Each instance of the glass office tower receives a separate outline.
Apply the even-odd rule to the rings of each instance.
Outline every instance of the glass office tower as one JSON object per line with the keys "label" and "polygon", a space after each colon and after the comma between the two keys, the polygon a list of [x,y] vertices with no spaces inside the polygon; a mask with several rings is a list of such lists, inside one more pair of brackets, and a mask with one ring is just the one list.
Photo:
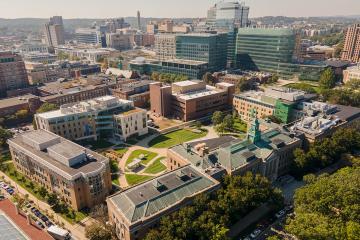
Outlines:
{"label": "glass office tower", "polygon": [[208,71],[218,71],[226,69],[227,55],[227,33],[212,34],[206,33],[188,34],[180,35],[176,37],[176,58],[181,59],[199,61],[208,62]]}
{"label": "glass office tower", "polygon": [[269,72],[277,74],[284,77],[293,75],[297,68],[296,64],[292,64],[296,40],[296,36],[293,30],[289,29],[264,29],[247,28],[243,29],[239,29],[238,31],[236,43],[236,61],[239,68],[246,70],[252,70]]}

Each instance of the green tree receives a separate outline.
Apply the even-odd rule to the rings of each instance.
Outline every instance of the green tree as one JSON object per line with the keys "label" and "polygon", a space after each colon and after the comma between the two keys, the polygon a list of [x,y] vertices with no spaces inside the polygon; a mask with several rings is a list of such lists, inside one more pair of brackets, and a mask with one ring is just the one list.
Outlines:
{"label": "green tree", "polygon": [[335,87],[336,82],[336,78],[334,72],[331,68],[326,68],[322,73],[320,77],[320,79],[319,83],[321,88],[324,89],[331,89]]}
{"label": "green tree", "polygon": [[360,79],[350,79],[350,81],[346,82],[345,87],[350,88],[352,90],[359,90],[360,88]]}
{"label": "green tree", "polygon": [[251,82],[252,81],[247,80],[247,78],[245,77],[243,77],[237,81],[235,85],[235,89],[237,93],[243,92],[245,91],[252,90],[254,87]]}
{"label": "green tree", "polygon": [[212,85],[215,85],[217,83],[217,79],[209,72],[206,72],[203,77],[202,79],[206,84],[214,86]]}
{"label": "green tree", "polygon": [[314,182],[303,187],[297,190],[295,194],[295,218],[289,219],[286,226],[286,230],[301,240],[310,239],[359,239],[360,205],[360,168],[356,167],[350,167],[339,170],[332,175],[320,177]]}
{"label": "green tree", "polygon": [[13,137],[13,133],[8,130],[4,128],[0,127],[0,146],[2,147],[7,146],[7,145],[6,141],[11,138]]}
{"label": "green tree", "polygon": [[37,109],[37,113],[42,113],[51,111],[59,109],[57,108],[59,107],[55,104],[49,103],[45,102],[47,103],[42,104],[38,110]]}
{"label": "green tree", "polygon": [[215,111],[212,116],[212,123],[215,125],[221,124],[223,120],[223,116],[224,117],[222,112],[220,111]]}
{"label": "green tree", "polygon": [[114,233],[114,227],[97,223],[93,223],[85,228],[85,236],[90,240],[113,240],[117,239],[115,234]]}
{"label": "green tree", "polygon": [[57,194],[53,193],[49,193],[48,195],[47,193],[47,201],[50,206],[53,206],[58,204],[59,202]]}
{"label": "green tree", "polygon": [[17,118],[18,119],[23,119],[28,117],[29,115],[28,110],[24,109],[22,110],[20,110],[15,113],[15,115]]}
{"label": "green tree", "polygon": [[225,128],[225,129],[229,130],[233,129],[234,124],[234,120],[232,115],[229,114],[225,116],[223,120],[223,124]]}

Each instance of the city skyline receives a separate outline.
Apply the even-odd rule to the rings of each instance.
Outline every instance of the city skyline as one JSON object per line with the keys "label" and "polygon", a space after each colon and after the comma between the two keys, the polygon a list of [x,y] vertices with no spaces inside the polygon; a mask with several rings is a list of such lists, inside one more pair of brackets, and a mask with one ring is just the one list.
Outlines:
{"label": "city skyline", "polygon": [[[126,17],[136,16],[138,9],[141,13],[142,17],[179,18],[184,17],[205,17],[208,8],[218,1],[216,0],[200,0],[196,1],[184,0],[180,3],[174,0],[169,0],[165,2],[161,0],[150,0],[152,1],[138,0],[129,1],[121,0],[109,0],[106,5],[100,5],[97,1],[91,0],[86,1],[82,0],[75,1],[65,0],[60,2],[41,0],[29,1],[17,0],[10,1],[2,1],[0,4],[0,9],[7,9],[2,14],[1,18],[47,18],[52,15],[61,15],[65,18],[107,18],[123,16]],[[275,0],[271,1],[259,0],[248,1],[245,2],[250,8],[250,17],[271,16],[305,17],[314,16],[345,16],[358,14],[357,9],[360,9],[360,1],[354,0],[333,1],[329,7],[329,1],[325,0],[316,0],[318,1],[305,0],[296,2],[284,0]],[[188,8],[189,4],[194,7]],[[69,8],[70,4],[73,7]]]}

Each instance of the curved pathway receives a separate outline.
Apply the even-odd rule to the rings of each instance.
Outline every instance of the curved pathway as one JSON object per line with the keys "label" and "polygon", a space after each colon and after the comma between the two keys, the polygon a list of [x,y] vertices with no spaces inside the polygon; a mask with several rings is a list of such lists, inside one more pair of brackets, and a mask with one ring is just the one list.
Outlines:
{"label": "curved pathway", "polygon": [[[128,147],[128,150],[119,161],[119,168],[122,173],[119,178],[119,183],[121,188],[125,188],[129,187],[129,185],[126,180],[125,175],[126,160],[127,160],[133,151],[138,150],[144,150],[153,152],[158,154],[153,160],[148,163],[148,166],[158,158],[161,157],[166,157],[167,155],[167,149],[169,148],[157,148],[149,147],[149,142],[156,137],[160,135],[158,134],[154,134],[150,136],[141,140],[134,145]],[[208,132],[206,136],[201,138],[195,139],[188,142],[203,140],[211,138],[215,138],[219,136],[218,135],[212,126],[205,126],[202,128],[205,128]],[[150,176],[153,174],[145,174]],[[143,171],[138,172],[141,174],[142,172]],[[156,176],[160,174],[157,174],[153,176]]]}

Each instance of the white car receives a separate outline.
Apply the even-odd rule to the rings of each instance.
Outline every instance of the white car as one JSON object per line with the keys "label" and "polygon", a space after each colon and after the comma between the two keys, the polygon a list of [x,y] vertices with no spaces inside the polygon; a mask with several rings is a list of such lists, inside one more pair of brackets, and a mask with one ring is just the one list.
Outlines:
{"label": "white car", "polygon": [[258,229],[254,230],[250,235],[252,239],[253,237],[253,239],[257,237],[261,232],[261,230]]}
{"label": "white car", "polygon": [[283,210],[280,211],[274,215],[278,218],[280,218],[285,215],[285,211]]}

